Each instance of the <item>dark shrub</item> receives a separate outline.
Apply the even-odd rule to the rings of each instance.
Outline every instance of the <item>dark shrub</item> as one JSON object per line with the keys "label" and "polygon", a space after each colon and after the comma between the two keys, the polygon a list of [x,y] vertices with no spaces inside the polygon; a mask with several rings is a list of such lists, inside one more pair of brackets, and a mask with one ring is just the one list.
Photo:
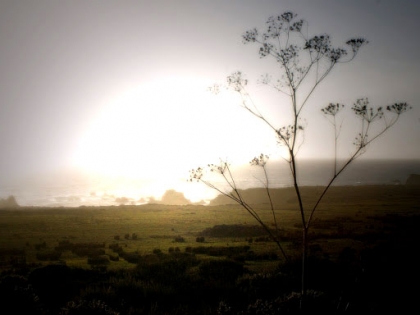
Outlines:
{"label": "dark shrub", "polygon": [[179,247],[170,247],[168,250],[169,253],[173,255],[179,253],[181,252],[179,251],[181,251]]}
{"label": "dark shrub", "polygon": [[181,236],[177,236],[176,238],[175,236],[174,242],[185,242],[185,239]]}
{"label": "dark shrub", "polygon": [[78,290],[75,286],[75,280],[73,272],[69,267],[62,265],[51,265],[33,270],[29,276],[29,282],[33,287],[41,302],[51,309],[58,309],[76,293],[78,293]]}
{"label": "dark shrub", "polygon": [[52,250],[50,251],[41,251],[36,253],[36,258],[41,261],[55,261],[60,259],[62,253],[60,251]]}
{"label": "dark shrub", "polygon": [[108,266],[110,262],[109,257],[108,255],[102,255],[98,256],[89,257],[87,262],[91,267],[92,269],[97,271],[104,272],[107,270],[107,264]]}
{"label": "dark shrub", "polygon": [[14,275],[8,275],[0,278],[0,294],[1,308],[2,314],[40,314],[39,307],[38,297],[35,293],[31,285],[29,284],[27,279],[23,277]]}
{"label": "dark shrub", "polygon": [[217,247],[209,246],[198,246],[200,247],[195,247],[191,249],[191,253],[192,252],[196,254],[204,254],[206,255],[218,257],[223,256],[231,257],[248,252],[250,248],[250,246],[235,246],[230,247],[216,246]]}
{"label": "dark shrub", "polygon": [[202,278],[206,279],[219,281],[226,282],[233,282],[240,276],[244,275],[244,268],[243,264],[235,261],[229,260],[211,260],[202,262],[199,266],[199,274]]}
{"label": "dark shrub", "polygon": [[17,266],[22,266],[26,265],[26,254],[24,250],[16,249],[0,249],[0,265],[3,266],[11,265],[16,267]]}
{"label": "dark shrub", "polygon": [[127,262],[137,264],[141,258],[141,255],[139,253],[135,252],[123,252],[119,254],[121,258],[125,259]]}
{"label": "dark shrub", "polygon": [[35,244],[35,249],[38,251],[42,249],[44,249],[48,246],[47,245],[45,241],[38,244]]}
{"label": "dark shrub", "polygon": [[59,241],[58,246],[57,248],[56,246],[56,250],[63,251],[67,250],[71,250],[72,249],[74,244],[67,240],[62,240],[64,241]]}
{"label": "dark shrub", "polygon": [[200,233],[205,236],[218,237],[252,237],[264,235],[267,233],[261,226],[257,225],[242,225],[238,224],[230,225],[226,225],[216,225],[211,228],[208,228]]}
{"label": "dark shrub", "polygon": [[77,243],[72,245],[72,252],[76,255],[80,257],[95,256],[104,255],[105,253],[105,243]]}
{"label": "dark shrub", "polygon": [[112,251],[121,255],[121,254],[123,251],[122,245],[121,247],[119,244],[110,244],[109,247]]}
{"label": "dark shrub", "polygon": [[110,263],[109,256],[107,255],[102,255],[98,256],[94,256],[88,257],[88,261],[87,261],[89,265],[106,265]]}
{"label": "dark shrub", "polygon": [[143,280],[153,280],[166,285],[182,285],[179,281],[185,278],[187,269],[198,264],[195,256],[190,254],[175,252],[172,255],[162,254],[158,257],[154,255],[150,257],[146,256],[139,263],[136,268],[137,273]]}
{"label": "dark shrub", "polygon": [[120,313],[110,307],[104,302],[100,300],[92,300],[88,301],[84,300],[79,300],[77,301],[72,301],[67,303],[66,307],[61,310],[60,315],[83,315],[87,314],[91,315],[119,315]]}
{"label": "dark shrub", "polygon": [[255,240],[255,242],[267,242],[271,241],[271,238],[268,236],[259,236],[261,237],[256,237]]}
{"label": "dark shrub", "polygon": [[[254,303],[249,305],[247,309],[247,314],[262,314],[266,315],[285,314],[302,314],[300,307],[300,302],[301,294],[293,292],[284,297],[273,300],[267,300],[257,299]],[[313,291],[307,292],[306,305],[311,314],[336,314],[335,306],[327,296],[323,292]]]}
{"label": "dark shrub", "polygon": [[206,239],[202,236],[196,238],[196,242],[198,242],[203,243],[205,240]]}
{"label": "dark shrub", "polygon": [[119,261],[119,256],[117,255],[110,255],[112,254],[108,255],[109,256],[109,260],[112,261]]}
{"label": "dark shrub", "polygon": [[96,248],[85,248],[81,247],[83,248],[74,248],[72,252],[76,255],[80,257],[95,256],[103,255],[105,254],[105,250],[104,249]]}

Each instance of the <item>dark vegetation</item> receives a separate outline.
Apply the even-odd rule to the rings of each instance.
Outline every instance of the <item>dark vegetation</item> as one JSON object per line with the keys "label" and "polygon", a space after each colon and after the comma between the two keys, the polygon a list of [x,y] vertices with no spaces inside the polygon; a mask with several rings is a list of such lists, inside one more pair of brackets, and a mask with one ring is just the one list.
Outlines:
{"label": "dark vegetation", "polygon": [[[4,242],[0,250],[0,314],[299,314],[300,267],[300,230],[292,217],[287,219],[289,212],[284,210],[283,243],[293,258],[287,263],[278,256],[275,245],[258,226],[251,224],[235,224],[236,218],[228,219],[238,209],[208,207],[202,209],[210,213],[221,210],[226,216],[215,215],[220,221],[233,223],[218,224],[215,218],[213,224],[188,233],[178,228],[185,225],[181,218],[190,218],[200,207],[141,206],[128,208],[70,210],[62,209],[41,210],[32,209],[13,210],[0,212],[3,239],[9,235],[8,243],[19,240],[21,246],[7,247]],[[340,207],[339,200],[331,197],[330,204],[338,209],[334,214],[327,207],[314,222],[309,250],[308,291],[308,308],[312,313],[335,314],[358,314],[409,313],[416,305],[417,289],[413,288],[419,282],[418,233],[420,218],[418,203],[418,187],[407,188],[404,194],[395,187],[393,198],[389,195],[392,190],[384,187],[375,198],[362,203],[356,198],[351,202],[345,198]],[[89,234],[89,239],[69,235],[48,239],[28,239],[7,223],[15,217],[29,230],[37,231],[34,218],[36,211],[54,218],[44,229],[57,224],[63,217],[72,216],[72,221],[84,218],[98,222],[105,217],[122,215],[131,209],[134,213],[131,221],[147,215],[156,216],[156,222],[162,222],[160,215],[179,219],[179,226],[174,227],[172,235],[156,233],[147,237],[141,230],[133,231],[126,225],[127,232],[110,230],[105,242],[95,234]],[[148,250],[141,250],[149,239],[154,242]],[[98,226],[98,231],[103,231],[105,223]],[[199,223],[203,216],[199,215],[195,222]],[[79,260],[85,265],[76,265]]]}

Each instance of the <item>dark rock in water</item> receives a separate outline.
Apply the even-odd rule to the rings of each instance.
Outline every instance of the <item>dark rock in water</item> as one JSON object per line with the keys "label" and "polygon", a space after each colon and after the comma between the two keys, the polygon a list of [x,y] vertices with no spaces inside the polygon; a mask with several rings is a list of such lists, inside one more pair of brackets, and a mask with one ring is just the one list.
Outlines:
{"label": "dark rock in water", "polygon": [[14,196],[9,196],[9,197],[5,199],[1,199],[0,197],[0,208],[18,208],[19,206]]}
{"label": "dark rock in water", "polygon": [[188,205],[192,204],[191,201],[186,198],[182,192],[179,192],[172,189],[170,189],[165,192],[160,201],[153,198],[150,198],[149,203],[161,204],[170,205]]}
{"label": "dark rock in water", "polygon": [[410,175],[407,180],[406,183],[406,185],[420,185],[420,174],[410,174]]}
{"label": "dark rock in water", "polygon": [[178,205],[184,205],[192,203],[187,199],[185,197],[183,193],[175,191],[176,190],[167,190],[162,197],[161,203],[165,204]]}

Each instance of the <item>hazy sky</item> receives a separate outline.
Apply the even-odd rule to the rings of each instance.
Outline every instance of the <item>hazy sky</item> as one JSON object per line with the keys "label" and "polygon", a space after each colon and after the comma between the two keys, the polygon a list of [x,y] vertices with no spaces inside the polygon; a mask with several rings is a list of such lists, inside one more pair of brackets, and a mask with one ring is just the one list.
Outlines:
{"label": "hazy sky", "polygon": [[[310,34],[329,33],[337,46],[353,36],[365,36],[370,42],[351,64],[337,67],[315,95],[308,113],[308,132],[302,157],[324,157],[328,152],[318,134],[326,129],[317,127],[317,121],[326,126],[319,109],[330,102],[343,102],[350,108],[353,101],[361,97],[368,97],[373,104],[386,105],[405,100],[414,107],[389,134],[374,145],[365,157],[420,158],[420,82],[419,78],[420,68],[420,2],[415,0],[332,0],[196,1],[54,0],[0,0],[0,177],[5,177],[75,166],[116,173],[163,177],[173,173],[188,175],[188,170],[201,164],[217,162],[217,157],[249,160],[261,150],[273,150],[273,139],[265,137],[267,129],[234,104],[236,98],[225,96],[216,99],[204,90],[210,83],[223,81],[233,71],[242,70],[253,83],[266,70],[275,70],[274,66],[259,58],[256,46],[242,44],[241,34],[252,27],[263,29],[268,16],[292,10],[308,21]],[[352,148],[343,147],[344,153]]]}

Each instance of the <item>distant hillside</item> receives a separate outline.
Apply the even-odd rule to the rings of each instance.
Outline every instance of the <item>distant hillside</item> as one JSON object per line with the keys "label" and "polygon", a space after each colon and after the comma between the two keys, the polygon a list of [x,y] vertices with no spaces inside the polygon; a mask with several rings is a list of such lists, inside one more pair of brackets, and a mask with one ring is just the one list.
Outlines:
{"label": "distant hillside", "polygon": [[408,178],[406,182],[406,185],[420,185],[420,174],[411,174]]}
{"label": "distant hillside", "polygon": [[[266,190],[262,188],[253,188],[239,191],[247,203],[252,204],[269,204],[269,200],[267,196]],[[294,203],[297,200],[294,192],[294,188],[290,187],[285,188],[270,189],[270,194],[275,205],[276,204]],[[210,206],[222,205],[229,204],[233,204],[237,203],[224,195],[220,195],[210,201]]]}
{"label": "distant hillside", "polygon": [[[400,199],[405,193],[409,195],[418,193],[417,186],[397,185],[368,185],[364,186],[332,186],[324,197],[324,202],[339,204],[350,204],[356,201],[359,203],[368,203],[372,200],[379,200],[382,202],[390,201],[398,195]],[[270,194],[274,204],[277,208],[288,209],[297,209],[297,199],[295,191],[293,187],[288,187],[284,188],[270,189]],[[261,188],[253,188],[255,189],[240,190],[242,197],[248,204],[255,205],[265,205],[269,206],[269,201],[265,189]],[[307,206],[314,205],[325,187],[319,186],[304,186],[300,191],[304,202]],[[235,204],[235,201],[223,195],[219,195],[210,202],[210,206],[224,205],[229,204]]]}

